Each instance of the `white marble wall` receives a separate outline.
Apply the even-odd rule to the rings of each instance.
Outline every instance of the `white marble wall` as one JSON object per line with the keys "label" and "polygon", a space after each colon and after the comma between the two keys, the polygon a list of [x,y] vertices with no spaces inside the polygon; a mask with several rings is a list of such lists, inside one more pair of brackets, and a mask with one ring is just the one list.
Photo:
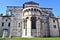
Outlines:
{"label": "white marble wall", "polygon": [[3,33],[2,30],[2,17],[0,17],[0,35],[1,37]]}
{"label": "white marble wall", "polygon": [[[49,18],[49,22],[50,30],[50,35],[53,36],[59,36],[59,31],[58,26],[57,19],[52,18]],[[53,23],[53,19],[55,20],[55,23]],[[56,25],[56,28],[54,28],[54,25]]]}

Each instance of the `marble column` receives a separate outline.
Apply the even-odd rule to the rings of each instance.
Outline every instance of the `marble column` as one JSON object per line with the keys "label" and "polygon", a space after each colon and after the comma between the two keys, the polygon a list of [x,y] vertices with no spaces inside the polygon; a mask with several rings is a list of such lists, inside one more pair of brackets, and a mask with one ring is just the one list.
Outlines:
{"label": "marble column", "polygon": [[41,37],[43,37],[45,35],[45,31],[44,28],[44,26],[45,28],[44,23],[42,23],[42,33]]}
{"label": "marble column", "polygon": [[9,38],[11,38],[11,32],[12,30],[10,26],[9,34]]}
{"label": "marble column", "polygon": [[27,37],[31,37],[31,23],[30,16],[28,20],[27,18]]}
{"label": "marble column", "polygon": [[40,35],[40,30],[41,24],[40,23],[40,19],[37,19],[36,24],[37,33],[37,37],[41,36]]}

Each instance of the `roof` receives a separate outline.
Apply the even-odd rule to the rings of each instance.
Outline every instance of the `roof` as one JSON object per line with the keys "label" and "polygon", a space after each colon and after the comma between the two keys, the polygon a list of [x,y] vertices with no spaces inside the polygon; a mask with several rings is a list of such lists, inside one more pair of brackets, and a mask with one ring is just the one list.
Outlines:
{"label": "roof", "polygon": [[26,2],[23,4],[29,4],[40,5],[38,3],[31,1],[30,2]]}

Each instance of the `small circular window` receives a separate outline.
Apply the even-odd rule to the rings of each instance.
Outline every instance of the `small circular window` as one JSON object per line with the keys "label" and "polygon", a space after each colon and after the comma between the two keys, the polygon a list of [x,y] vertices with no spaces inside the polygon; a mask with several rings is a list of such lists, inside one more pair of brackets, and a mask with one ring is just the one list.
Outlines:
{"label": "small circular window", "polygon": [[6,20],[7,22],[7,19]]}

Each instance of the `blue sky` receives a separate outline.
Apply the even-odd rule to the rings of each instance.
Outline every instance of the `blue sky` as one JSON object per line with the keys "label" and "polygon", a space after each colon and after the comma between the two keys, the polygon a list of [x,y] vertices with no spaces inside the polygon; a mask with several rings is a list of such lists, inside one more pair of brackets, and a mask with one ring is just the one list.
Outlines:
{"label": "blue sky", "polygon": [[60,16],[60,0],[0,0],[0,13],[1,13],[5,14],[6,12],[6,6],[23,6],[21,5],[25,2],[32,1],[36,2],[40,4],[39,7],[43,7],[48,8],[46,7],[51,8],[53,8],[53,12],[56,16]]}

